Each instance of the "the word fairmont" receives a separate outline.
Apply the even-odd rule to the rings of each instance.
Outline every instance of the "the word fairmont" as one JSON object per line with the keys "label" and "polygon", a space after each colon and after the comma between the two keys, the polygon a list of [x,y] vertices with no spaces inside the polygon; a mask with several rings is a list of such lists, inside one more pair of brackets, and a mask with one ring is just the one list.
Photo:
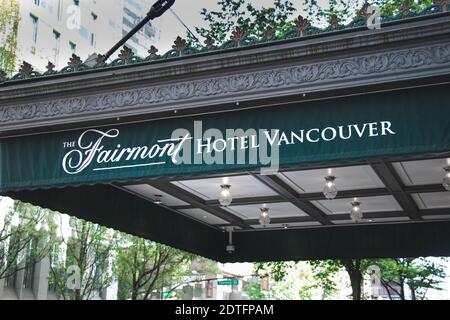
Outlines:
{"label": "the word fairmont", "polygon": [[[67,174],[78,174],[88,168],[95,171],[108,170],[118,170],[126,168],[135,167],[166,165],[169,161],[176,165],[189,164],[243,164],[258,165],[272,169],[278,169],[279,163],[279,150],[284,146],[309,143],[331,143],[335,140],[342,140],[371,138],[396,134],[390,121],[383,121],[368,123],[343,125],[334,127],[303,129],[288,132],[277,129],[228,129],[224,131],[213,128],[203,131],[203,125],[201,121],[194,121],[194,133],[186,129],[177,129],[172,132],[171,138],[157,141],[151,145],[129,146],[122,142],[119,129],[100,130],[90,129],[83,132],[74,143],[74,147],[63,156],[62,167]],[[107,146],[115,145],[115,149]]]}

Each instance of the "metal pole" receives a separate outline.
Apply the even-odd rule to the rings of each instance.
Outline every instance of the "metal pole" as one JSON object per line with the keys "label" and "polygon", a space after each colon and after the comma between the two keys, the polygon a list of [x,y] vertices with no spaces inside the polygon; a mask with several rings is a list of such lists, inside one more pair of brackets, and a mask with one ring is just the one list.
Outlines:
{"label": "metal pole", "polygon": [[121,47],[135,34],[151,20],[161,16],[163,14],[174,4],[175,0],[158,0],[151,8],[144,19],[137,25],[126,35],[106,53],[103,58],[103,62],[106,62],[110,57],[115,52]]}

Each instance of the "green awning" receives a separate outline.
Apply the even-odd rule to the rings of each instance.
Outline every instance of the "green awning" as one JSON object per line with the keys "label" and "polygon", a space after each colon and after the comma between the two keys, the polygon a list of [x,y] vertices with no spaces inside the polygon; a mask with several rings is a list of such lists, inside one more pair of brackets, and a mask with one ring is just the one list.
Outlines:
{"label": "green awning", "polygon": [[[394,162],[416,156],[420,159],[448,155],[450,148],[450,85],[444,85],[354,96],[213,114],[150,121],[6,138],[0,139],[0,194],[84,219],[223,262],[340,258],[344,257],[375,258],[401,256],[448,255],[450,251],[450,222],[417,220],[392,223],[351,225],[320,225],[315,227],[285,230],[245,231],[235,233],[236,254],[230,256],[225,250],[229,237],[221,230],[189,218],[168,207],[161,206],[127,191],[112,182],[131,182],[162,177],[164,181],[172,181],[199,174],[204,178],[211,174],[280,166],[300,168],[325,164],[332,166],[348,161],[358,163],[368,160]],[[410,206],[404,208],[406,218]]]}
{"label": "green awning", "polygon": [[0,139],[0,192],[7,191],[83,185],[172,176],[182,176],[268,167],[281,166],[306,165],[321,162],[340,161],[439,153],[450,150],[450,85],[346,97],[322,101],[317,101],[188,117],[183,117],[128,124]]}

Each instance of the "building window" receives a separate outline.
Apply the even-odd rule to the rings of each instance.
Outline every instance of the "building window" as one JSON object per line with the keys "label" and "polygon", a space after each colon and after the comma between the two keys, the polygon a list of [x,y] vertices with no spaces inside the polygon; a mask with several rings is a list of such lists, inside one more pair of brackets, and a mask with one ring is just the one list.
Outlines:
{"label": "building window", "polygon": [[36,47],[38,35],[38,25],[39,19],[35,16],[31,14],[30,15],[30,16],[32,24],[32,40],[31,53],[34,54],[36,53]]}
{"label": "building window", "polygon": [[79,6],[79,0],[73,0],[73,4],[77,6]]}
{"label": "building window", "polygon": [[72,42],[69,42],[69,45],[71,54],[75,54],[76,52],[76,44]]}
{"label": "building window", "polygon": [[53,30],[54,51],[54,63],[56,67],[57,69],[58,67],[58,59],[60,51],[60,33],[55,30]]}
{"label": "building window", "polygon": [[59,22],[61,19],[62,12],[62,8],[61,1],[63,0],[58,0],[57,9],[57,17]]}
{"label": "building window", "polygon": [[[59,269],[60,249],[58,245],[57,244],[53,244],[50,251],[49,258],[50,266],[51,270],[53,270],[58,271]],[[58,289],[58,286],[55,278],[55,274],[51,271],[49,275],[48,287],[48,291],[56,293]]]}
{"label": "building window", "polygon": [[8,245],[8,249],[6,252],[6,273],[7,277],[5,283],[5,287],[13,288],[16,286],[17,274],[16,269],[17,271],[18,258],[16,254],[16,250],[13,246],[18,243],[19,239],[19,232],[17,231],[17,227],[11,226],[11,237],[10,241]]}
{"label": "building window", "polygon": [[34,4],[38,6],[40,5],[40,0],[34,0]]}
{"label": "building window", "polygon": [[23,287],[28,289],[32,289],[33,287],[34,277],[35,265],[34,261],[35,259],[34,255],[36,251],[36,243],[35,241],[31,241],[26,249],[25,265],[24,274]]}
{"label": "building window", "polygon": [[90,38],[91,42],[91,46],[94,47],[95,45],[95,34],[93,33],[91,33],[91,40]]}

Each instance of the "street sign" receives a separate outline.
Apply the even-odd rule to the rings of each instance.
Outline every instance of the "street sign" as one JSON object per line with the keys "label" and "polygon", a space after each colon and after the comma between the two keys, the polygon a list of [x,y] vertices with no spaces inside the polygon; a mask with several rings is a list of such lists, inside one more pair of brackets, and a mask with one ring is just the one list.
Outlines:
{"label": "street sign", "polygon": [[237,286],[239,284],[239,280],[232,279],[228,279],[226,280],[222,280],[218,281],[218,285],[225,286]]}

